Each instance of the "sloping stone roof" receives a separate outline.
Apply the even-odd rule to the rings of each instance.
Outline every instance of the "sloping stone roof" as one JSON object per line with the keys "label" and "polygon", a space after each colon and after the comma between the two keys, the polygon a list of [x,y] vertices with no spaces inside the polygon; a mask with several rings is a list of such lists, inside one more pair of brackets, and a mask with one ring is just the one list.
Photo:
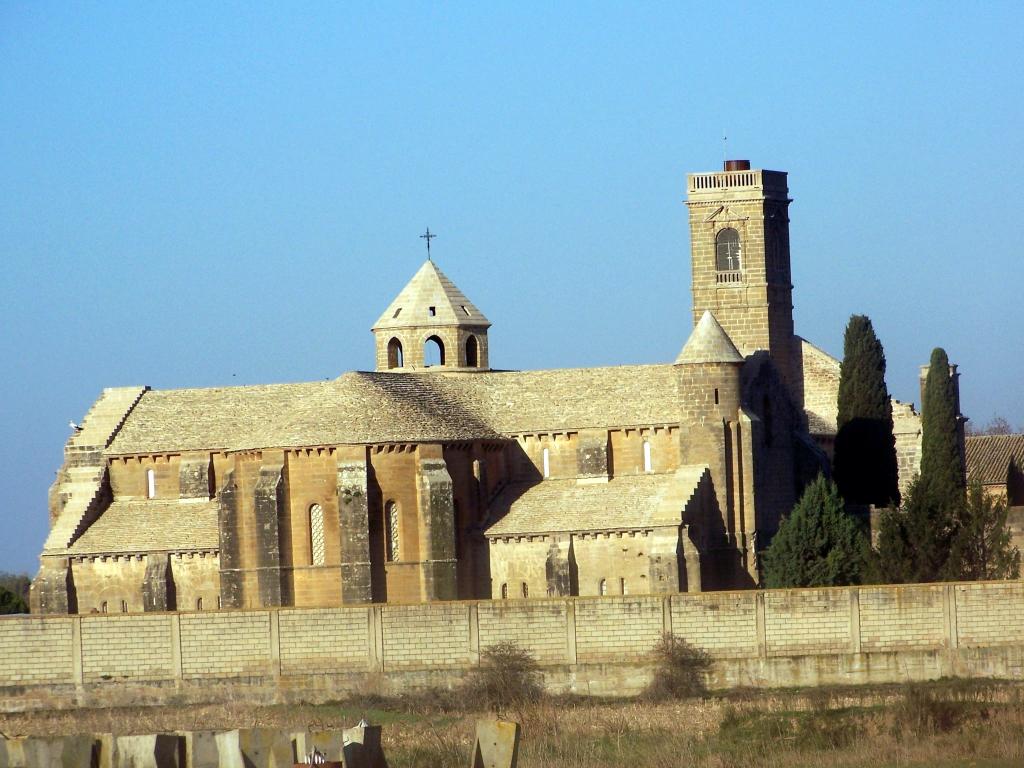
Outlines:
{"label": "sloping stone roof", "polygon": [[483,372],[471,374],[352,372],[327,382],[203,389],[149,390],[142,397],[107,450],[108,456],[194,450],[235,450],[316,445],[429,442],[492,438],[529,432],[573,430],[592,427],[658,425],[679,422],[676,375],[672,365],[651,365],[519,372]]}
{"label": "sloping stone roof", "polygon": [[692,332],[676,360],[676,364],[709,363],[743,363],[743,358],[728,335],[709,310],[705,310],[700,320]]}
{"label": "sloping stone roof", "polygon": [[968,436],[966,440],[966,453],[967,473],[969,478],[977,478],[984,484],[1004,484],[1007,480],[1007,473],[1010,460],[1013,459],[1018,469],[1024,470],[1024,434]]}
{"label": "sloping stone roof", "polygon": [[433,261],[427,260],[374,324],[373,330],[431,326],[449,326],[488,327],[491,323],[483,314],[439,269]]}
{"label": "sloping stone roof", "polygon": [[486,530],[487,537],[541,533],[622,530],[635,530],[682,523],[685,507],[709,467],[705,465],[683,466],[673,473],[620,476],[605,482],[579,482],[575,479],[548,479],[532,484],[517,484],[507,487],[492,503],[489,512],[492,519],[500,518]]}
{"label": "sloping stone roof", "polygon": [[181,501],[176,499],[115,500],[66,551],[73,555],[142,553],[157,551],[219,550],[218,514],[216,501]]}

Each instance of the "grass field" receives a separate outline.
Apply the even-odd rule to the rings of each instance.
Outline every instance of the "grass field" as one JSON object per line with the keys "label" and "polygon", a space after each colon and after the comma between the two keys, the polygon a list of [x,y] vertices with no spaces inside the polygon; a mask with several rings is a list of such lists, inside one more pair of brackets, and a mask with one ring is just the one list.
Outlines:
{"label": "grass field", "polygon": [[[523,768],[598,768],[627,765],[765,768],[926,766],[944,768],[1006,768],[1024,765],[1024,687],[1009,683],[955,680],[909,686],[818,689],[803,691],[743,691],[678,702],[549,698],[500,713],[523,724],[519,765]],[[137,710],[116,709],[0,715],[0,731],[8,735],[47,735],[96,732],[143,733],[264,726],[327,729],[351,726],[361,717],[383,725],[385,750],[392,768],[464,768],[468,765],[476,719],[487,714],[461,706],[458,694],[437,691],[398,699],[371,698],[313,706],[250,707],[239,703],[191,707],[159,707]]]}

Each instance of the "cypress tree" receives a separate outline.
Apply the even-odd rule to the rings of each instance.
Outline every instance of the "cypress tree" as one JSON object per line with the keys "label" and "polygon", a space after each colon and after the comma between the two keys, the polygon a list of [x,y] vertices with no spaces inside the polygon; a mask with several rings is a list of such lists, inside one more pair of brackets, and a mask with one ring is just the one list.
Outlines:
{"label": "cypress tree", "polygon": [[882,345],[875,333],[870,319],[863,315],[852,315],[844,334],[844,350],[838,394],[837,433],[833,463],[835,480],[844,499],[852,504],[872,504],[883,507],[899,503],[898,472],[891,401],[885,381],[886,362]]}
{"label": "cypress tree", "polygon": [[959,577],[960,570],[959,557],[953,549],[961,534],[965,512],[964,481],[958,435],[957,409],[954,382],[950,376],[948,358],[944,350],[937,348],[932,353],[922,401],[922,449],[921,472],[911,488],[900,515],[892,517],[880,531],[879,556],[882,573],[890,581],[928,582]]}
{"label": "cypress tree", "polygon": [[770,588],[837,586],[860,583],[865,569],[868,548],[866,537],[853,517],[846,513],[844,502],[835,483],[820,475],[806,489],[791,513],[784,519],[764,556],[765,584]]}
{"label": "cypress tree", "polygon": [[932,353],[922,400],[922,448],[920,482],[924,491],[940,503],[954,505],[961,501],[965,487],[963,466],[958,435],[959,428],[954,381],[950,375],[948,358],[944,349],[936,348]]}

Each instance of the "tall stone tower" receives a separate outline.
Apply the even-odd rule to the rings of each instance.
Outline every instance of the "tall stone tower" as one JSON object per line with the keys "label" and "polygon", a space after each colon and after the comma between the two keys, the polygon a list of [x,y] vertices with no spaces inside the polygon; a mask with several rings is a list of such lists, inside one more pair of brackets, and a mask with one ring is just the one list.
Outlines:
{"label": "tall stone tower", "polygon": [[790,261],[787,174],[783,172],[750,169],[749,160],[727,160],[723,172],[688,174],[688,204],[691,235],[693,314],[695,325],[706,310],[710,310],[744,356],[767,351],[793,393],[798,377],[792,310],[792,291]]}

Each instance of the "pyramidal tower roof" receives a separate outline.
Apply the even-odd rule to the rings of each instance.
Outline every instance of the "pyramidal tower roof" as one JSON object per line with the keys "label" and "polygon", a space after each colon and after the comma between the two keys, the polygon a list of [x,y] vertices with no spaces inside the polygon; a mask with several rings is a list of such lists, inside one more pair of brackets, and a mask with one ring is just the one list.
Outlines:
{"label": "pyramidal tower roof", "polygon": [[429,258],[420,268],[392,302],[374,325],[373,330],[430,326],[457,326],[488,327],[492,324],[483,314]]}
{"label": "pyramidal tower roof", "polygon": [[741,363],[744,359],[728,335],[709,310],[705,310],[700,320],[694,329],[676,360],[676,364],[707,363]]}

